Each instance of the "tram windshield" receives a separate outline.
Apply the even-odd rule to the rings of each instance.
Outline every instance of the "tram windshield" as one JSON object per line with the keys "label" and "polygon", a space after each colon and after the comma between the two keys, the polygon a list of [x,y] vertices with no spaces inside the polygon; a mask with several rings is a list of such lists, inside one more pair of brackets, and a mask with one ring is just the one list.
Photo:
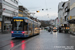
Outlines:
{"label": "tram windshield", "polygon": [[23,31],[23,20],[20,20],[14,19],[13,26],[13,30],[16,31]]}

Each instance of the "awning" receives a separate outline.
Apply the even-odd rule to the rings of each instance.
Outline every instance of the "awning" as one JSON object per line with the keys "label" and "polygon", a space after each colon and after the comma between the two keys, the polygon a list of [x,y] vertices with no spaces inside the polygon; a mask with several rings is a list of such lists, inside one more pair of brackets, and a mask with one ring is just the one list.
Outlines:
{"label": "awning", "polygon": [[67,21],[70,23],[74,23],[75,25],[75,19],[72,19]]}

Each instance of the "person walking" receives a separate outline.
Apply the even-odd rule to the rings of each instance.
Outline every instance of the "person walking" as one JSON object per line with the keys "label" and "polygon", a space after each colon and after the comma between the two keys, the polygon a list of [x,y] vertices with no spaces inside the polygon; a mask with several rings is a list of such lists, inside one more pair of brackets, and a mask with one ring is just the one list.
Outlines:
{"label": "person walking", "polygon": [[52,30],[53,30],[51,26],[51,33],[52,35]]}
{"label": "person walking", "polygon": [[48,32],[52,31],[51,30],[51,28],[49,26]]}

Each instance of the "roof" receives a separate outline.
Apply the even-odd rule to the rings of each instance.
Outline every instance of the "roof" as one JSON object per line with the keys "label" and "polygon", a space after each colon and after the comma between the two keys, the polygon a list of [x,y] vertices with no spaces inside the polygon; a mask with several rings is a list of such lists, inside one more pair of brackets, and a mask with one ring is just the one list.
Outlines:
{"label": "roof", "polygon": [[28,19],[28,17],[13,17],[13,19]]}
{"label": "roof", "polygon": [[27,17],[13,17],[13,19],[26,19],[32,21],[33,21],[33,20]]}

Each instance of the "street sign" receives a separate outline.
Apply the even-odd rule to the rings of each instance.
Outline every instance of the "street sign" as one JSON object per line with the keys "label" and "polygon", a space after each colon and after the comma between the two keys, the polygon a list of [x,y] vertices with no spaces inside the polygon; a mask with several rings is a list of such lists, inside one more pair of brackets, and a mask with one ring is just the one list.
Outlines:
{"label": "street sign", "polygon": [[72,16],[70,16],[70,19],[72,19]]}

